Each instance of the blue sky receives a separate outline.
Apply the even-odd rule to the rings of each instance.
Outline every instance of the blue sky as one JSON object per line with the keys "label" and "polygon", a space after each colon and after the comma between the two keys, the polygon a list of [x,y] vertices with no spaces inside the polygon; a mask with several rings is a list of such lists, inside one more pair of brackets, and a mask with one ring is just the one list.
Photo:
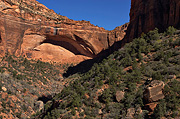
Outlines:
{"label": "blue sky", "polygon": [[39,2],[43,4],[50,9],[53,9],[56,13],[60,13],[61,15],[66,16],[70,19],[77,20],[83,20],[90,21],[92,24],[97,25],[100,27],[103,27],[107,30],[112,30],[116,27],[124,24],[125,23],[129,22],[130,2],[132,0],[36,0]]}

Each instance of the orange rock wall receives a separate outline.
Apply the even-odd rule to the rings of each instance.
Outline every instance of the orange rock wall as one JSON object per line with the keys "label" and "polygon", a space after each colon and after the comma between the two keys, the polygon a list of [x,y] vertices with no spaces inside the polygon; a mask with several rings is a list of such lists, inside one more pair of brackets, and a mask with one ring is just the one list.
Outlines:
{"label": "orange rock wall", "polygon": [[132,39],[137,37],[141,35],[143,31],[145,33],[146,33],[151,30],[152,30],[156,27],[162,32],[169,26],[173,26],[179,28],[180,28],[180,0],[131,0],[130,20],[130,25],[129,25],[125,41],[123,43],[132,41]]}
{"label": "orange rock wall", "polygon": [[[114,43],[123,39],[125,34],[125,30],[127,29],[128,24],[118,27],[112,31],[108,31],[103,28],[92,25],[89,21],[77,21],[71,20],[64,16],[58,15],[52,10],[49,10],[48,8],[34,0],[23,0],[20,3],[19,0],[0,0],[1,5],[0,10],[0,36],[1,40],[0,45],[0,54],[3,55],[8,52],[8,53],[19,56],[20,55],[24,55],[29,58],[37,59],[41,59],[44,61],[67,62],[70,58],[74,61],[81,59],[83,60],[96,57],[100,52],[107,49],[113,45]],[[76,55],[78,58],[77,60]]]}

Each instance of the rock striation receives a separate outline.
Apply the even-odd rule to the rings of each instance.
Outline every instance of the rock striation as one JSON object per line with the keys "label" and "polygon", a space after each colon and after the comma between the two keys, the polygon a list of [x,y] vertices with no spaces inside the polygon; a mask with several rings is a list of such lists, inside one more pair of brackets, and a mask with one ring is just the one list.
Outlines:
{"label": "rock striation", "polygon": [[68,19],[67,17],[56,14],[54,11],[49,9],[35,0],[0,0],[1,5],[0,8],[0,51],[0,55],[3,55],[8,52],[9,53],[16,56],[23,55],[28,58],[39,59],[43,61],[62,62],[79,62],[88,59],[96,57],[100,52],[107,49],[113,45],[114,43],[123,39],[127,28],[128,24],[119,27],[112,31],[108,31],[103,28],[98,27],[93,25],[88,21],[76,21]]}
{"label": "rock striation", "polygon": [[130,20],[130,24],[128,27],[127,34],[125,40],[123,41],[124,43],[132,41],[132,39],[137,37],[141,35],[143,32],[146,33],[151,30],[152,30],[156,27],[162,32],[169,26],[173,26],[177,28],[180,28],[180,1],[178,0],[131,0]]}

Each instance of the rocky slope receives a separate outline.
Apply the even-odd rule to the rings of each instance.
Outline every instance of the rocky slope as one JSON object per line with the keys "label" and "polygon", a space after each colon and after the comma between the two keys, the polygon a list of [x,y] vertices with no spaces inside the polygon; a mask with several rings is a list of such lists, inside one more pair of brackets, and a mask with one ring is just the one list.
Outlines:
{"label": "rocky slope", "polygon": [[3,55],[8,52],[8,53],[13,54],[17,56],[24,55],[29,58],[37,59],[41,59],[43,61],[66,62],[79,62],[94,57],[102,51],[108,48],[114,44],[114,42],[122,40],[125,34],[125,29],[126,31],[128,24],[124,25],[121,29],[110,31],[105,30],[104,28],[100,28],[91,24],[90,22],[86,21],[77,21],[71,20],[66,17],[56,14],[53,10],[49,10],[48,8],[34,0],[26,1],[28,0],[1,0],[0,13],[1,17],[0,22],[0,35],[1,41],[0,46],[0,51],[1,55]]}
{"label": "rocky slope", "polygon": [[40,112],[33,116],[34,118],[43,119],[55,118],[70,119],[80,118],[81,119],[115,119],[113,118],[122,119],[149,119],[180,118],[180,59],[180,30],[176,31],[173,27],[169,27],[165,33],[158,33],[158,30],[156,29],[134,40],[130,43],[128,43],[122,48],[110,55],[99,63],[95,63],[93,67],[87,72],[82,74],[78,73],[73,76],[75,80],[72,81],[68,86],[63,89],[61,93],[55,95],[52,100],[48,101]]}
{"label": "rocky slope", "polygon": [[38,61],[32,60],[27,60],[26,58],[22,57],[18,57],[6,54],[0,61],[0,118],[7,119],[18,119],[16,118],[25,119],[30,118],[31,115],[34,114],[43,108],[44,103],[53,97],[49,96],[61,91],[66,84],[70,81],[70,79],[66,79],[68,80],[62,78],[61,74],[63,70],[69,66],[67,65],[63,65],[41,62],[39,59]]}
{"label": "rocky slope", "polygon": [[131,41],[132,41],[133,38],[136,38],[142,34],[143,32],[146,33],[156,27],[158,28],[160,32],[161,32],[165,31],[168,26],[173,26],[177,28],[179,28],[180,26],[180,1],[178,0],[131,0],[130,20],[130,24],[128,28],[126,39],[125,39],[124,43]]}

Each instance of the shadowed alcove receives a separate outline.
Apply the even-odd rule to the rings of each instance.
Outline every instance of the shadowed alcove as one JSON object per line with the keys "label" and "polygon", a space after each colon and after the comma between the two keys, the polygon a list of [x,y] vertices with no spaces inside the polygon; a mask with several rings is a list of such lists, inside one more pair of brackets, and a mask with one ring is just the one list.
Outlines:
{"label": "shadowed alcove", "polygon": [[45,43],[49,43],[53,45],[60,46],[68,50],[76,55],[81,55],[81,53],[71,44],[65,41],[58,41],[50,39],[46,39],[46,40],[41,43],[41,44]]}
{"label": "shadowed alcove", "polygon": [[88,48],[87,50],[87,46],[84,46],[80,41],[76,41],[66,36],[60,36],[56,35],[56,36],[47,35],[45,40],[42,42],[41,43],[41,44],[46,43],[47,43],[58,46],[62,47],[76,55],[82,55],[90,57],[94,57],[94,56],[89,50]]}

